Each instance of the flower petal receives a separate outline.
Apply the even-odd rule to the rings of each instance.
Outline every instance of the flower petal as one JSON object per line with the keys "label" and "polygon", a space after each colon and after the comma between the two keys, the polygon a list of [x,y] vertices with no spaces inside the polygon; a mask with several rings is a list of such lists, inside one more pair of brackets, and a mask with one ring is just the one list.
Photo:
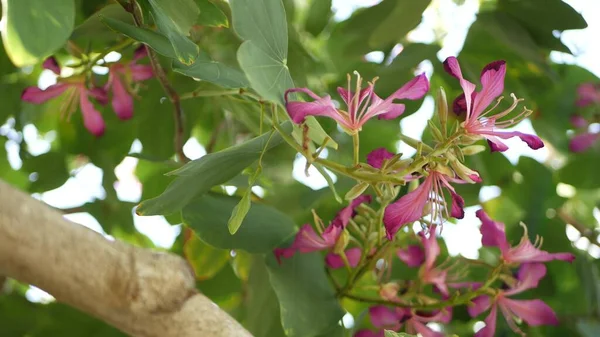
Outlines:
{"label": "flower petal", "polygon": [[479,218],[482,223],[480,229],[482,236],[482,245],[485,246],[492,247],[494,246],[499,248],[503,253],[508,251],[511,248],[507,240],[505,230],[505,226],[503,223],[494,221],[487,215],[483,209],[481,209],[476,212],[476,216]]}
{"label": "flower petal", "polygon": [[501,141],[496,137],[491,136],[487,136],[486,138],[489,146],[490,146],[491,152],[504,152],[508,150],[508,146]]}
{"label": "flower petal", "polygon": [[578,96],[576,103],[576,105],[580,107],[584,107],[596,103],[600,103],[600,88],[593,83],[584,83],[579,86],[577,90]]}
{"label": "flower petal", "polygon": [[410,245],[405,249],[398,249],[396,252],[398,258],[410,267],[417,267],[421,265],[425,260],[425,255],[423,249],[418,245]]}
{"label": "flower petal", "polygon": [[371,320],[372,324],[377,328],[393,328],[393,330],[397,330],[400,326],[398,314],[392,309],[385,306],[380,305],[378,306],[373,306],[369,308],[369,313]]}
{"label": "flower petal", "polygon": [[486,324],[484,328],[480,329],[479,331],[475,333],[474,337],[494,337],[495,335],[497,315],[497,309],[496,305],[493,305],[488,316],[484,319],[485,324]]}
{"label": "flower petal", "polygon": [[124,86],[119,76],[115,74],[112,80],[112,91],[113,95],[112,100],[112,106],[114,111],[118,117],[122,120],[126,120],[130,119],[133,115],[133,99],[127,90]]}
{"label": "flower petal", "polygon": [[554,260],[559,260],[571,262],[575,259],[575,255],[568,253],[550,253],[539,249],[534,246],[529,239],[526,232],[517,246],[513,247],[507,252],[503,253],[503,258],[508,262],[520,263],[529,262],[546,262]]}
{"label": "flower petal", "polygon": [[108,95],[106,91],[102,88],[94,87],[95,88],[87,89],[87,91],[88,95],[93,97],[96,101],[102,105],[106,105],[108,102]]}
{"label": "flower petal", "polygon": [[322,237],[314,231],[311,225],[305,224],[300,229],[296,235],[294,242],[292,246],[297,249],[302,253],[307,253],[327,249],[334,246],[342,231],[341,227],[330,225],[324,232]]}
{"label": "flower petal", "polygon": [[54,74],[59,75],[60,75],[61,69],[55,57],[49,57],[43,62],[42,67],[45,69],[51,70]]}
{"label": "flower petal", "polygon": [[504,292],[505,295],[508,296],[520,293],[526,290],[535,288],[538,286],[539,282],[546,274],[546,268],[544,264],[540,263],[523,263],[517,273],[518,282],[515,287],[509,289]]}
{"label": "flower petal", "polygon": [[50,86],[43,90],[35,86],[25,88],[21,96],[21,100],[30,103],[36,104],[40,104],[45,102],[62,94],[66,90],[72,86],[68,84],[64,83],[57,83]]}
{"label": "flower petal", "polygon": [[490,300],[489,296],[483,295],[477,297],[472,300],[472,304],[468,305],[467,309],[470,316],[473,318],[488,310],[492,304]]}
{"label": "flower petal", "polygon": [[[356,267],[360,261],[362,250],[356,246],[345,251],[345,255],[348,260],[350,267]],[[325,259],[326,264],[331,268],[336,269],[341,268],[345,266],[345,264],[341,256],[337,254],[333,253],[328,253]]]}
{"label": "flower petal", "polygon": [[131,71],[132,79],[133,81],[137,82],[147,80],[153,77],[154,75],[152,67],[149,65],[145,65],[131,64],[129,67]]}
{"label": "flower petal", "polygon": [[422,73],[414,78],[399,89],[395,92],[386,100],[401,99],[405,99],[416,100],[422,98],[429,90],[429,81],[424,73]]}
{"label": "flower petal", "polygon": [[372,151],[368,154],[367,155],[367,163],[373,167],[376,168],[381,168],[383,164],[383,161],[386,160],[390,159],[395,155],[384,147],[380,147]]}
{"label": "flower petal", "polygon": [[508,132],[492,131],[485,131],[481,130],[483,131],[478,131],[478,134],[482,135],[489,140],[488,135],[498,137],[504,139],[509,139],[514,137],[518,137],[524,142],[532,149],[536,150],[545,146],[543,142],[538,136],[527,134],[517,131]]}
{"label": "flower petal", "polygon": [[426,94],[429,89],[429,82],[425,74],[418,75],[387,98],[383,100],[373,93],[372,100],[369,108],[361,119],[361,124],[363,124],[372,117],[377,116],[381,119],[392,119],[398,117],[403,113],[405,108],[404,104],[393,103],[394,100],[407,99],[414,100],[422,98]]}
{"label": "flower petal", "polygon": [[384,337],[384,331],[382,330],[377,331],[377,332],[371,330],[365,329],[364,329],[357,331],[354,335],[354,337]]}
{"label": "flower petal", "polygon": [[464,200],[459,194],[452,190],[449,190],[451,194],[452,201],[451,212],[451,216],[457,219],[463,219],[465,214],[464,209],[464,204],[465,204]]}
{"label": "flower petal", "polygon": [[584,152],[595,144],[600,138],[600,133],[591,133],[587,132],[575,136],[570,140],[569,145],[569,150],[573,152]]}
{"label": "flower petal", "polygon": [[142,44],[134,51],[134,55],[133,59],[136,60],[142,59],[148,55],[146,46]]}
{"label": "flower petal", "polygon": [[352,217],[355,216],[355,210],[360,204],[365,203],[370,203],[372,199],[370,195],[361,195],[351,201],[349,205],[340,210],[336,216],[331,222],[331,226],[337,226],[343,228],[345,228]]}
{"label": "flower petal", "polygon": [[403,226],[407,224],[418,220],[422,217],[424,208],[428,200],[432,187],[433,175],[429,175],[418,188],[413,191],[408,193],[387,207],[384,212],[384,217],[383,221],[386,229],[388,239],[392,239],[398,230]]}
{"label": "flower petal", "polygon": [[403,114],[405,110],[405,106],[404,104],[396,103],[391,103],[389,107],[387,108],[386,112],[382,113],[377,116],[378,119],[389,120],[394,119],[398,117]]}
{"label": "flower petal", "polygon": [[273,251],[275,257],[279,264],[281,264],[282,257],[283,258],[291,258],[294,254],[296,250],[293,246],[288,248],[275,248]]}
{"label": "flower petal", "polygon": [[[325,116],[333,119],[344,126],[349,127],[348,123],[344,119],[336,109],[329,95],[321,98],[308,89],[306,88],[294,88],[286,91],[285,94],[286,108],[290,117],[294,123],[298,124],[302,123],[307,116]],[[302,92],[307,94],[315,100],[311,102],[307,102],[289,101],[289,93]]]}
{"label": "flower petal", "polygon": [[589,124],[585,118],[583,116],[575,114],[570,117],[570,121],[573,126],[577,128],[583,128],[588,126]]}
{"label": "flower petal", "polygon": [[472,108],[473,95],[475,90],[475,84],[472,83],[463,78],[460,66],[456,58],[454,57],[448,57],[443,64],[445,69],[449,74],[458,79],[463,90],[465,96],[466,112],[467,112],[466,117],[467,122],[470,118],[471,112],[473,111]]}
{"label": "flower petal", "polygon": [[350,108],[351,102],[355,106],[360,106],[363,102],[366,97],[373,92],[373,88],[370,84],[368,87],[361,90],[358,98],[358,102],[354,100],[357,99],[353,92],[349,92],[347,89],[340,87],[337,88],[337,92],[345,103]]}
{"label": "flower petal", "polygon": [[424,324],[420,322],[415,319],[411,319],[410,322],[412,325],[415,331],[419,333],[421,337],[444,337],[444,334],[440,332],[435,331],[428,327]]}
{"label": "flower petal", "polygon": [[81,107],[84,125],[92,134],[98,137],[104,134],[105,128],[105,124],[101,115],[99,111],[97,111],[93,104],[89,99],[87,95],[88,94],[84,88],[80,89],[80,107]]}
{"label": "flower petal", "polygon": [[506,62],[502,60],[498,60],[486,65],[482,71],[481,77],[482,89],[477,95],[474,100],[471,118],[475,119],[481,115],[485,110],[504,90],[504,83],[506,71]]}
{"label": "flower petal", "polygon": [[436,259],[440,253],[440,249],[435,232],[436,227],[435,225],[430,228],[428,237],[425,236],[424,232],[420,232],[422,244],[423,244],[425,259],[425,268],[432,269]]}
{"label": "flower petal", "polygon": [[507,298],[501,298],[501,304],[507,308],[516,316],[522,319],[530,326],[551,325],[558,325],[558,320],[553,310],[545,303],[541,299],[527,300],[515,300]]}

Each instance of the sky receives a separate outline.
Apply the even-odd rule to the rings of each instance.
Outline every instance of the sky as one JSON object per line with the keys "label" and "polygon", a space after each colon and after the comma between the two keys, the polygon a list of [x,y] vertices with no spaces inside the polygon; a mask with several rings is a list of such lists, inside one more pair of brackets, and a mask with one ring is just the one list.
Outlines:
{"label": "sky", "polygon": [[[438,58],[442,60],[460,51],[470,24],[474,21],[479,7],[479,0],[467,0],[459,7],[451,0],[433,0],[434,5],[425,10],[422,23],[408,37],[410,41],[431,43],[434,39],[433,28],[440,25],[447,28],[448,33],[444,38]],[[564,32],[561,37],[564,43],[574,51],[575,56],[554,52],[551,55],[552,60],[559,63],[570,63],[577,64],[600,76],[600,44],[589,41],[596,41],[600,33],[600,0],[566,0],[573,8],[582,13],[589,26],[586,30]],[[81,168],[60,188],[33,196],[55,207],[64,208],[75,207],[98,198],[103,198],[105,193],[101,186],[102,170],[89,163]],[[456,224],[447,224],[442,233],[451,254],[460,254],[470,258],[476,258],[480,245],[479,222],[474,216],[475,208],[467,208],[466,217]],[[170,226],[162,216],[139,217],[132,211],[136,228],[151,239],[157,246],[167,248],[171,246],[180,231],[180,226]],[[133,202],[141,201],[141,185],[133,173],[138,159],[128,157],[116,168],[115,172],[119,180],[115,187],[121,200]],[[419,139],[428,119],[433,115],[433,100],[429,97],[418,112],[401,120],[402,130],[410,137]],[[547,161],[549,154],[546,148],[534,152],[518,140],[507,140],[511,150],[506,153],[509,160],[514,163],[522,156],[530,156],[541,162]],[[53,134],[41,138],[33,125],[25,126],[23,136],[32,154],[40,154],[49,150]],[[303,174],[305,160],[299,155],[294,164],[293,177],[315,190],[326,187],[326,181],[311,167],[309,178]],[[332,0],[336,20],[342,20],[348,17],[354,9],[364,6],[370,6],[380,1],[374,0]],[[86,213],[66,214],[66,218],[104,234],[100,225],[92,216]],[[195,139],[191,139],[185,144],[184,151],[189,158],[196,159],[207,153]],[[7,146],[10,161],[14,168],[20,168],[17,145],[8,141]],[[483,201],[491,199],[499,194],[499,188],[483,187],[480,197]],[[44,73],[39,82],[39,87],[45,87],[56,81],[50,71]],[[529,121],[524,121],[514,128],[522,132],[535,133]],[[415,151],[404,144],[398,144],[398,150],[408,156]],[[44,300],[42,293],[34,289],[30,295],[31,299]],[[139,152],[142,144],[137,140],[132,146],[131,152]],[[375,61],[382,57],[380,53],[371,53],[368,58]],[[587,249],[584,238],[577,241],[578,248]],[[574,229],[570,228],[567,233],[572,240],[577,240]],[[430,76],[432,67],[424,63],[423,68]],[[119,55],[110,53],[107,58],[118,59]],[[600,252],[592,251],[592,256],[600,257]],[[328,155],[325,150],[321,156]]]}

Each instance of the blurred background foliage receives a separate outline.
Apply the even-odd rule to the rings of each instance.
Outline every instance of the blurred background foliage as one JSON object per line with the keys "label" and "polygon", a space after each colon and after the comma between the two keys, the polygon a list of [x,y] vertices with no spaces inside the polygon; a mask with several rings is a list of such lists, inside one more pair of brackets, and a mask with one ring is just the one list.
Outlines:
{"label": "blurred background foliage", "polygon": [[[550,58],[551,52],[577,54],[561,41],[561,32],[588,27],[580,14],[562,0],[417,1],[409,0],[364,1],[369,5],[354,9],[345,19],[336,17],[330,0],[283,0],[287,18],[288,45],[287,66],[295,86],[307,86],[317,93],[335,93],[336,86],[345,86],[346,74],[357,70],[366,78],[380,77],[375,89],[384,98],[419,72],[426,71],[434,89],[443,86],[451,99],[461,92],[457,82],[443,72],[440,51],[454,26],[432,25],[430,42],[414,37],[425,10],[435,13],[450,9],[458,18],[471,5],[479,8],[462,46],[455,47],[466,77],[476,80],[483,65],[501,58],[509,63],[505,93],[515,92],[534,112],[529,123],[546,144],[542,157],[530,158],[528,150],[516,147],[524,156],[513,161],[499,153],[484,153],[467,159],[470,167],[479,171],[484,184],[457,187],[469,206],[482,205],[494,220],[506,222],[510,240],[516,243],[522,234],[521,220],[528,225],[530,237],[543,236],[545,250],[572,252],[578,256],[574,264],[548,263],[549,274],[531,296],[545,300],[559,314],[560,327],[527,328],[528,336],[598,336],[600,332],[600,249],[598,243],[600,192],[600,142],[584,153],[570,153],[567,147],[574,128],[568,120],[574,114],[597,115],[599,110],[577,108],[575,104],[577,85],[599,79],[589,71],[574,64],[558,64]],[[198,288],[242,323],[257,337],[284,336],[276,293],[282,290],[282,280],[267,271],[270,262],[260,240],[246,249],[232,250],[226,245],[207,244],[202,237],[202,223],[213,224],[236,204],[218,203],[214,209],[197,200],[191,205],[204,205],[206,215],[194,206],[187,217],[201,216],[194,231],[181,227],[180,213],[167,214],[168,226],[159,218],[153,222],[132,213],[137,202],[159,196],[175,178],[163,175],[175,168],[173,108],[156,78],[143,83],[135,104],[135,116],[129,121],[118,120],[108,105],[100,110],[108,125],[101,139],[87,133],[78,113],[68,120],[60,117],[60,99],[39,106],[21,102],[20,95],[24,87],[51,82],[53,77],[41,67],[42,58],[17,68],[4,50],[0,51],[0,178],[65,212],[70,218],[93,227],[104,234],[141,246],[165,249],[186,256],[198,274]],[[192,159],[239,144],[259,134],[263,106],[233,95],[183,99],[185,152]],[[39,291],[9,279],[0,295],[0,336],[121,336],[120,332],[61,304],[45,302]],[[254,185],[255,200],[293,219],[296,225],[312,221],[311,207],[324,219],[331,219],[341,206],[325,185],[312,188],[292,174],[295,166],[304,166],[290,147],[278,146],[263,158],[263,173]],[[101,22],[98,15],[132,24],[130,16],[111,0],[76,0],[70,40],[52,51],[63,64],[81,52],[102,52],[124,38]],[[201,13],[192,24],[190,38],[206,56],[239,70],[237,51],[243,41],[232,29],[231,8],[226,0],[195,0]],[[430,97],[421,102],[409,102],[401,123],[377,121],[368,122],[361,135],[361,157],[377,146],[397,150],[400,131],[417,137],[432,109]],[[481,247],[476,232],[477,222],[470,216],[446,227],[448,251],[453,255],[462,252],[452,247],[471,246],[483,260],[492,253]],[[171,70],[171,59],[160,56],[172,86],[181,94],[222,89],[218,85],[196,80]],[[344,163],[351,162],[350,140],[328,119],[320,123],[340,146],[326,151],[329,158]],[[365,321],[365,305],[347,302],[345,323],[349,327],[322,336],[347,336]],[[470,337],[476,324],[463,308],[455,310],[453,322],[444,328],[447,333]],[[240,196],[249,187],[245,176],[239,176],[211,190]],[[352,182],[338,176],[336,187],[341,196],[352,187]],[[512,335],[510,329],[499,321],[498,336]],[[106,67],[95,67],[98,82],[105,80]],[[88,184],[96,192],[73,199]],[[247,217],[246,222],[259,222],[265,213]],[[130,59],[133,48],[123,50],[122,58]],[[418,118],[403,119],[419,109]],[[311,170],[313,183],[319,175]]]}

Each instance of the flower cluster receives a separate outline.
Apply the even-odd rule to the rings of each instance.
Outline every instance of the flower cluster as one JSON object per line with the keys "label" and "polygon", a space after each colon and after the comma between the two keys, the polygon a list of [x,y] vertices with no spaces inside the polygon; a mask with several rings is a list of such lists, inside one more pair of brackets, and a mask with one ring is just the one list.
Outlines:
{"label": "flower cluster", "polygon": [[[69,118],[79,105],[82,114],[84,125],[89,132],[96,136],[101,136],[105,130],[105,124],[101,114],[95,106],[92,99],[100,105],[106,105],[112,95],[111,103],[115,114],[122,120],[130,119],[133,115],[133,96],[137,90],[131,86],[137,82],[147,80],[153,77],[153,72],[151,66],[136,63],[146,56],[146,50],[143,46],[135,50],[133,60],[125,64],[121,63],[116,63],[108,65],[109,70],[108,81],[103,87],[88,84],[85,73],[67,77],[59,77],[56,83],[43,90],[36,86],[27,87],[23,92],[21,97],[23,101],[35,104],[40,104],[57,97],[65,95],[61,110],[62,114]],[[45,60],[42,66],[60,76],[62,70],[55,58],[51,57]]]}
{"label": "flower cluster", "polygon": [[[436,143],[430,145],[404,137],[404,141],[417,149],[416,157],[404,159],[385,148],[372,149],[363,164],[358,157],[359,138],[362,127],[370,118],[392,119],[401,115],[406,107],[396,100],[422,98],[429,90],[428,78],[420,74],[384,100],[375,94],[375,79],[362,88],[362,78],[358,73],[355,86],[348,75],[348,87],[337,90],[346,108],[338,108],[330,96],[320,96],[306,88],[289,89],[285,95],[287,112],[294,123],[303,124],[307,116],[327,117],[336,121],[341,129],[353,137],[354,164],[342,169],[309,154],[312,160],[357,180],[357,184],[346,196],[350,201],[327,226],[315,215],[316,231],[309,223],[302,226],[289,247],[275,249],[274,254],[280,264],[298,252],[326,251],[325,263],[329,269],[347,268],[346,285],[331,277],[339,296],[373,304],[368,310],[373,329],[360,329],[354,337],[382,337],[385,329],[429,336],[444,336],[430,327],[429,322],[447,323],[451,321],[453,307],[465,305],[473,318],[489,310],[485,326],[475,336],[494,336],[498,308],[515,332],[522,333],[516,322],[522,320],[531,326],[558,323],[555,313],[541,300],[515,300],[512,296],[536,287],[546,272],[545,262],[554,260],[573,261],[574,255],[567,253],[550,253],[540,249],[541,239],[531,242],[526,230],[520,242],[513,246],[507,239],[504,224],[493,220],[482,210],[475,212],[481,222],[482,246],[499,248],[499,256],[495,265],[466,259],[465,264],[452,263],[450,258],[440,262],[441,251],[438,236],[445,222],[450,218],[463,219],[465,202],[456,189],[456,184],[475,184],[483,182],[479,173],[466,166],[464,158],[482,151],[485,147],[473,144],[482,138],[487,141],[492,152],[508,150],[505,139],[518,137],[532,149],[540,149],[544,144],[538,136],[503,129],[514,125],[530,115],[531,111],[526,108],[513,115],[522,100],[511,94],[512,102],[506,110],[495,111],[502,99],[506,69],[505,61],[495,61],[484,67],[480,77],[481,89],[464,78],[456,57],[450,57],[444,63],[445,70],[458,80],[463,92],[450,105],[457,118],[448,116],[448,106],[442,89],[438,95],[437,119],[428,123]],[[469,264],[483,265],[489,269],[487,279],[467,279],[465,266]],[[418,268],[416,279],[402,280],[391,271],[400,263],[407,268]],[[375,280],[377,286],[360,289],[360,296],[354,290],[366,280]],[[310,101],[294,101],[291,94],[306,93]],[[415,234],[406,226],[420,221],[422,230]],[[398,197],[403,185],[408,186],[408,192]],[[448,128],[450,118],[455,121],[454,127]],[[363,194],[370,187],[375,195]],[[362,296],[371,291],[375,296]]]}
{"label": "flower cluster", "polygon": [[[584,152],[593,146],[600,138],[600,134],[599,130],[590,130],[590,120],[578,114],[571,116],[570,122],[579,132],[570,140],[569,149],[573,152]],[[585,83],[580,85],[577,91],[577,97],[576,105],[581,108],[593,107],[592,108],[600,106],[600,84],[589,83]]]}

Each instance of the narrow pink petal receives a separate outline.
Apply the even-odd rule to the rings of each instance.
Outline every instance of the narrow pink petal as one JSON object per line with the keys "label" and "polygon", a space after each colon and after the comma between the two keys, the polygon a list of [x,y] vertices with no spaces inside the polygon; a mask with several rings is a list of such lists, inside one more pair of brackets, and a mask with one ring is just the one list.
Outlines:
{"label": "narrow pink petal", "polygon": [[283,263],[282,262],[282,258],[289,258],[293,256],[296,251],[297,250],[293,247],[288,247],[290,248],[275,248],[273,252],[279,264]]}
{"label": "narrow pink petal", "polygon": [[508,146],[501,141],[501,140],[496,137],[492,136],[486,136],[487,141],[489,146],[490,146],[491,152],[504,152],[508,150]]}
{"label": "narrow pink petal", "polygon": [[342,229],[336,226],[329,226],[324,232],[322,237],[314,231],[311,225],[305,224],[300,229],[296,235],[294,242],[293,247],[299,250],[300,252],[305,253],[327,249],[334,246],[341,233]]}
{"label": "narrow pink petal", "polygon": [[23,92],[21,96],[21,100],[30,103],[36,104],[40,104],[45,102],[60,95],[72,85],[64,83],[59,83],[52,85],[43,90],[35,86],[27,87]]}
{"label": "narrow pink petal", "polygon": [[417,267],[421,265],[425,260],[425,255],[423,249],[418,245],[410,245],[405,249],[398,249],[396,252],[398,258],[410,267]]}
{"label": "narrow pink petal", "polygon": [[[347,257],[350,267],[356,267],[361,259],[362,250],[356,246],[345,251],[346,259]],[[336,269],[341,268],[345,266],[344,262],[341,256],[337,254],[333,253],[328,253],[325,259],[326,264],[331,268]]]}
{"label": "narrow pink petal", "polygon": [[467,309],[470,316],[474,318],[475,317],[488,310],[492,304],[490,300],[489,296],[483,295],[475,298],[471,301],[473,305],[468,305]]}
{"label": "narrow pink petal", "polygon": [[422,337],[444,337],[444,334],[433,330],[428,327],[415,319],[411,319],[409,322],[411,323],[415,331],[419,333]]}
{"label": "narrow pink petal", "polygon": [[400,103],[391,103],[388,109],[386,110],[387,112],[379,114],[377,118],[381,120],[389,120],[394,119],[398,117],[404,113],[405,109],[405,105]]}
{"label": "narrow pink petal", "polygon": [[458,79],[463,90],[465,99],[466,109],[466,119],[467,121],[471,119],[472,110],[472,106],[473,96],[475,89],[475,84],[472,83],[463,78],[459,63],[455,57],[448,57],[444,62],[444,69],[451,75]]}
{"label": "narrow pink petal", "polygon": [[377,328],[390,328],[395,327],[399,328],[399,317],[397,313],[392,309],[385,306],[380,305],[378,306],[373,306],[369,308],[369,313],[371,320],[372,324]]}
{"label": "narrow pink petal", "polygon": [[382,330],[375,332],[371,330],[365,329],[364,329],[357,331],[354,335],[354,337],[384,337],[384,331]]}
{"label": "narrow pink petal", "polygon": [[587,121],[583,116],[579,115],[575,114],[577,115],[573,115],[570,117],[570,121],[573,126],[577,128],[582,128],[587,127],[589,123]]}
{"label": "narrow pink petal", "polygon": [[367,154],[367,163],[373,167],[376,168],[381,168],[384,160],[388,160],[392,158],[394,154],[383,147],[374,150]]}
{"label": "narrow pink petal", "polygon": [[147,80],[153,77],[154,75],[152,67],[149,65],[145,65],[131,64],[129,67],[131,71],[132,79],[133,81],[137,82]]}
{"label": "narrow pink petal", "polygon": [[355,216],[355,210],[360,204],[365,203],[370,203],[372,199],[370,195],[361,195],[351,201],[349,205],[340,210],[336,216],[331,222],[331,226],[337,226],[341,228],[345,228],[352,217]]}
{"label": "narrow pink petal", "polygon": [[113,95],[112,100],[112,106],[117,116],[122,120],[126,120],[130,119],[133,115],[133,99],[123,84],[120,77],[118,75],[114,75],[112,82],[112,91]]}
{"label": "narrow pink petal", "polygon": [[429,81],[424,73],[417,76],[403,86],[391,95],[388,99],[405,99],[416,100],[422,98],[429,90]]}
{"label": "narrow pink petal", "polygon": [[349,106],[350,106],[351,101],[353,105],[355,105],[360,106],[363,102],[366,97],[373,92],[373,88],[372,86],[368,86],[368,87],[361,90],[358,98],[358,102],[354,101],[356,98],[354,94],[354,92],[348,92],[348,90],[344,88],[340,87],[337,88],[337,91],[340,96],[345,103]]}
{"label": "narrow pink petal", "polygon": [[593,83],[584,83],[579,86],[577,90],[578,96],[576,103],[576,105],[580,107],[584,107],[590,105],[594,103],[600,103],[600,89]]}
{"label": "narrow pink petal", "polygon": [[480,330],[476,333],[475,333],[474,337],[494,337],[495,335],[496,326],[497,314],[497,309],[496,305],[493,305],[491,310],[489,314],[484,321],[486,325],[485,327]]}
{"label": "narrow pink petal", "polygon": [[487,138],[488,135],[498,137],[504,139],[509,139],[514,137],[518,137],[524,142],[532,149],[536,150],[545,146],[543,142],[538,136],[527,134],[517,131],[508,132],[494,131],[479,131],[478,133],[482,135]]}
{"label": "narrow pink petal", "polygon": [[[307,116],[325,116],[335,120],[342,125],[347,126],[347,123],[337,110],[331,100],[330,96],[320,97],[315,94],[307,88],[295,88],[287,90],[285,94],[286,108],[290,117],[294,123],[298,124],[302,123]],[[292,102],[288,101],[289,93],[302,92],[307,94],[315,100],[311,102],[300,102],[294,101]]]}
{"label": "narrow pink petal", "polygon": [[432,269],[436,259],[440,253],[440,249],[435,232],[435,225],[430,228],[429,237],[426,237],[422,231],[421,234],[421,240],[423,245],[425,257],[425,269]]}
{"label": "narrow pink petal", "polygon": [[105,128],[105,124],[102,117],[100,112],[96,110],[92,102],[90,101],[84,88],[80,89],[80,107],[81,107],[84,125],[92,134],[98,137],[104,134]]}
{"label": "narrow pink petal", "polygon": [[55,57],[49,57],[43,62],[42,66],[45,70],[46,69],[50,70],[57,75],[60,75],[61,69]]}
{"label": "narrow pink petal", "polygon": [[418,220],[422,217],[424,208],[428,200],[431,191],[433,175],[429,175],[418,188],[413,191],[408,193],[387,207],[384,212],[384,217],[383,221],[386,228],[387,237],[391,240],[399,229],[403,226],[407,224]]}
{"label": "narrow pink petal", "polygon": [[463,77],[460,66],[456,57],[451,56],[446,59],[443,63],[444,69],[447,73],[456,78],[460,80],[464,78]]}
{"label": "narrow pink petal", "polygon": [[502,298],[501,301],[502,305],[509,309],[514,315],[520,318],[530,326],[551,325],[558,325],[559,323],[555,313],[549,306],[540,299],[528,300],[515,300],[507,298]]}
{"label": "narrow pink petal", "polygon": [[519,244],[503,254],[503,258],[508,262],[522,263],[527,262],[546,262],[554,260],[559,260],[571,262],[575,259],[575,255],[568,253],[550,253],[539,249],[534,246],[526,235],[524,235]]}
{"label": "narrow pink petal", "polygon": [[537,287],[540,281],[546,274],[546,268],[544,264],[540,263],[523,263],[519,269],[517,275],[518,282],[515,287],[505,291],[504,294],[508,296],[520,293],[526,290],[532,289]]}
{"label": "narrow pink petal", "polygon": [[477,95],[474,100],[471,118],[477,118],[497,97],[501,95],[504,89],[504,83],[506,71],[506,62],[501,60],[499,61],[495,61],[487,65],[483,70],[481,76],[482,90]]}
{"label": "narrow pink petal", "polygon": [[590,133],[586,132],[575,136],[570,140],[569,146],[569,150],[573,152],[584,152],[595,144],[600,138],[600,133]]}
{"label": "narrow pink petal", "polygon": [[483,209],[481,209],[476,212],[476,216],[479,218],[482,223],[480,229],[482,236],[482,245],[490,247],[493,246],[498,247],[503,253],[509,250],[510,246],[507,240],[505,230],[505,226],[503,223],[494,221],[487,215]]}
{"label": "narrow pink petal", "polygon": [[464,209],[464,205],[465,203],[463,198],[457,193],[451,190],[450,189],[451,197],[452,197],[451,216],[457,219],[463,219],[465,214]]}

